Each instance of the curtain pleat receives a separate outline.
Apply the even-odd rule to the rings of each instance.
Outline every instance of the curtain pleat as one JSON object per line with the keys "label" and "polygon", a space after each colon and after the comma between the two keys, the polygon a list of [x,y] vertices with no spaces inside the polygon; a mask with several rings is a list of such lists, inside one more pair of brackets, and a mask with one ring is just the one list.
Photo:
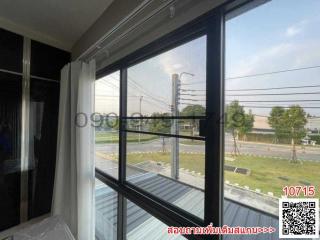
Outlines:
{"label": "curtain pleat", "polygon": [[65,220],[77,240],[93,240],[95,231],[94,220],[94,180],[94,131],[90,121],[91,115],[94,111],[94,92],[95,70],[95,62],[91,61],[90,63],[74,62],[66,65],[61,71],[60,96],[57,157],[52,211],[53,215],[61,215]]}

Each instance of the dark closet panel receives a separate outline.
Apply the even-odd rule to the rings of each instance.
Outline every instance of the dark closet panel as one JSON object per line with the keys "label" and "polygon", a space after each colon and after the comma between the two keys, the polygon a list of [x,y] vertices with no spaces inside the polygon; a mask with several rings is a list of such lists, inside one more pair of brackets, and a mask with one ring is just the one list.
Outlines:
{"label": "dark closet panel", "polygon": [[70,53],[50,46],[35,41],[31,41],[31,75],[41,77],[53,79],[58,80],[60,79],[60,71],[63,66],[70,61]]}
{"label": "dark closet panel", "polygon": [[23,49],[23,37],[19,35],[10,32],[2,29],[0,29],[0,68],[3,69],[16,72],[22,73],[22,69]]}
{"label": "dark closet panel", "polygon": [[57,134],[60,84],[58,83],[45,81],[43,80],[31,79],[30,92],[30,152],[29,163],[30,167],[29,178],[29,218],[35,217],[50,212],[52,199],[56,157]]}
{"label": "dark closet panel", "polygon": [[19,224],[20,216],[20,164],[21,166],[20,153],[21,111],[21,92],[22,86],[21,84],[22,80],[20,76],[0,72],[0,150],[0,231]]}

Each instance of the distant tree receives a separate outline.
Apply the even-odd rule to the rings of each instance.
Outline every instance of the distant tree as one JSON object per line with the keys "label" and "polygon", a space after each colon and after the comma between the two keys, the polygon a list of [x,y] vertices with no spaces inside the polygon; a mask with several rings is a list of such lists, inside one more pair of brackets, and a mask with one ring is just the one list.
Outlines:
{"label": "distant tree", "polygon": [[149,123],[149,128],[151,132],[169,133],[170,133],[171,129],[171,120],[169,119],[160,118],[163,117],[167,117],[171,116],[167,113],[154,113],[150,116],[153,117],[161,117],[158,119],[151,119]]}
{"label": "distant tree", "polygon": [[270,115],[268,118],[268,122],[270,126],[274,129],[275,133],[275,142],[279,142],[277,141],[282,137],[286,135],[285,128],[285,124],[283,116],[284,116],[285,111],[286,110],[282,107],[277,106],[272,108]]}
{"label": "distant tree", "polygon": [[253,115],[251,110],[249,110],[249,113],[244,115],[242,127],[241,125],[238,130],[240,136],[242,136],[245,141],[246,139],[246,134],[252,130],[254,121],[254,115]]}
{"label": "distant tree", "polygon": [[[148,131],[159,133],[170,133],[171,131],[171,119],[167,119],[166,117],[170,117],[170,114],[166,113],[157,113],[157,112],[151,114],[151,117],[158,117],[153,119],[148,119],[143,122],[143,123],[144,126],[148,126]],[[164,154],[165,150],[165,136],[164,138],[163,136],[159,138],[162,140],[162,151]]]}
{"label": "distant tree", "polygon": [[238,148],[237,145],[236,139],[239,134],[245,136],[248,132],[252,130],[254,121],[254,117],[250,110],[249,114],[246,114],[244,108],[239,103],[239,101],[232,101],[226,108],[226,130],[230,132],[231,132],[233,139],[234,144],[232,154],[237,155],[240,153]]}
{"label": "distant tree", "polygon": [[[181,114],[181,116],[195,117],[196,116],[204,116],[205,114],[205,107],[199,104],[195,105],[189,105],[182,109]],[[194,119],[189,119],[191,120],[185,120],[184,122],[189,124],[190,126],[191,136],[194,136],[196,129],[198,132],[199,128],[199,121],[198,121]]]}
{"label": "distant tree", "polygon": [[298,162],[296,154],[296,150],[295,146],[297,141],[299,141],[304,137],[306,133],[305,126],[307,122],[306,114],[304,110],[300,106],[296,105],[293,105],[295,106],[291,106],[288,110],[287,109],[284,115],[284,122],[286,122],[286,127],[288,128],[291,140],[292,148],[292,156],[291,160],[294,164]]}
{"label": "distant tree", "polygon": [[270,125],[275,131],[276,136],[286,136],[291,139],[292,151],[291,162],[298,163],[296,152],[296,142],[300,140],[305,136],[306,132],[305,127],[307,120],[306,114],[302,107],[298,105],[292,105],[289,109],[285,110],[279,107],[274,107],[272,110],[268,119]]}

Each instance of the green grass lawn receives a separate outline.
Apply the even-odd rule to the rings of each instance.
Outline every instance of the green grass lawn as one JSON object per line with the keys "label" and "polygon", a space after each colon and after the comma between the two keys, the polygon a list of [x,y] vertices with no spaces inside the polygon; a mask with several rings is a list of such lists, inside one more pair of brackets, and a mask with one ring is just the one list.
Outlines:
{"label": "green grass lawn", "polygon": [[[269,191],[274,193],[277,197],[283,195],[282,188],[285,186],[304,185],[298,181],[302,181],[309,182],[317,188],[317,196],[320,197],[320,191],[319,187],[320,179],[320,163],[304,161],[303,164],[295,164],[291,163],[287,160],[249,156],[238,156],[235,161],[226,163],[229,165],[251,169],[251,174],[248,176],[225,171],[225,179],[233,183],[237,183],[241,186],[247,185],[252,189],[259,188],[265,193]],[[279,177],[288,177],[288,181],[279,179]]]}
{"label": "green grass lawn", "polygon": [[[131,153],[127,155],[127,162],[134,165],[135,164],[146,161],[153,161],[157,162],[170,163],[171,161],[171,154],[169,153],[141,153],[143,154],[137,153]],[[204,154],[191,154],[181,153],[180,156],[180,168],[183,168],[188,169],[191,171],[199,172],[203,174],[204,174]]]}
{"label": "green grass lawn", "polygon": [[[99,144],[108,143],[118,143],[119,139],[119,137],[118,132],[96,132],[96,135],[95,142]],[[141,134],[140,137],[140,142],[144,142],[152,140],[159,138],[158,136],[153,135],[149,135]],[[130,133],[128,134],[127,135],[127,141],[130,142],[139,142],[139,134],[135,133]]]}
{"label": "green grass lawn", "polygon": [[[234,161],[226,161],[226,164],[233,166],[247,168],[251,170],[251,174],[249,176],[231,172],[225,171],[225,180],[228,180],[232,184],[237,183],[241,186],[248,186],[253,190],[257,188],[261,190],[263,193],[272,192],[279,197],[283,194],[282,190],[283,186],[304,185],[298,181],[302,181],[309,182],[317,188],[316,193],[319,198],[320,196],[320,191],[319,187],[320,181],[320,163],[304,161],[303,164],[293,164],[286,160],[270,158],[258,157],[242,155],[237,157]],[[180,153],[180,167],[204,174],[204,154],[188,154]],[[128,163],[134,164],[149,160],[159,162],[170,163],[171,157],[169,153],[142,153],[144,154],[130,153],[127,158]],[[286,177],[290,180],[287,181],[279,179],[279,177]]]}
{"label": "green grass lawn", "polygon": [[98,143],[117,143],[119,139],[119,133],[117,132],[96,132],[95,135],[95,142]]}

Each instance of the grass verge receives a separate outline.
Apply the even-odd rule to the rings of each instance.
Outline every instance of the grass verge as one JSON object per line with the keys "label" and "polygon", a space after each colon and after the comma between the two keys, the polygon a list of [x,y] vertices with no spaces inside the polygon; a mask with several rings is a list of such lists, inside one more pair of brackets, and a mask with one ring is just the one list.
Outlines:
{"label": "grass verge", "polygon": [[[108,133],[104,132],[102,133],[96,133],[96,135],[95,142],[98,144],[117,143],[119,142],[119,137],[118,132],[110,132]],[[154,135],[150,135],[140,134],[140,142],[145,142],[153,140],[159,138],[159,137]],[[127,142],[139,142],[139,134],[133,133],[129,133],[131,134],[127,134]]]}
{"label": "grass verge", "polygon": [[[283,187],[287,186],[304,185],[300,181],[307,182],[316,187],[316,193],[317,197],[320,197],[320,191],[319,187],[320,179],[320,162],[303,161],[303,164],[294,164],[285,159],[276,159],[276,158],[249,156],[243,155],[235,158],[235,161],[226,161],[226,164],[237,167],[241,167],[250,169],[251,173],[249,176],[231,172],[225,171],[225,180],[227,180],[231,183],[237,183],[241,186],[249,186],[252,190],[259,189],[264,193],[271,192],[276,196],[279,197],[284,194],[282,191]],[[204,154],[192,154],[180,153],[180,167],[204,174]],[[127,157],[128,163],[135,164],[146,161],[150,161],[169,163],[171,162],[171,157],[170,153],[129,153]],[[289,180],[283,180],[278,177],[284,177]]]}

